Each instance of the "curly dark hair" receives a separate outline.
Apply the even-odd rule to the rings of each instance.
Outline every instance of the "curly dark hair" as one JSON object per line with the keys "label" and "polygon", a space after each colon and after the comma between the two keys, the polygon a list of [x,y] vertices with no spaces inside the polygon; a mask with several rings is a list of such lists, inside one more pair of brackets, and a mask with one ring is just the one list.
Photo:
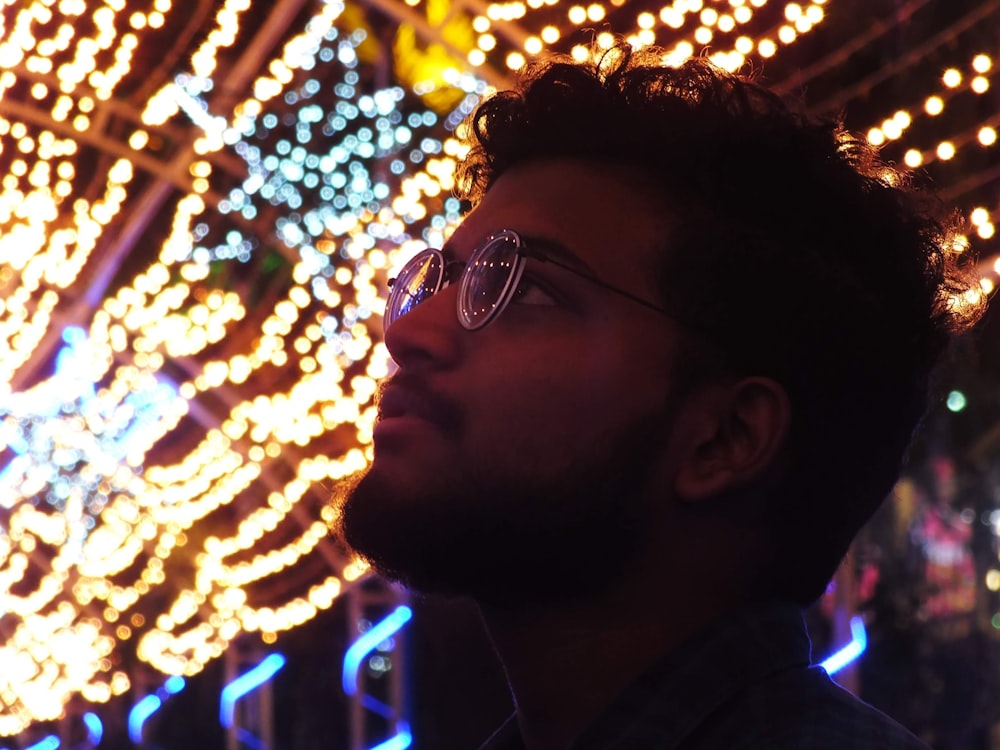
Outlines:
{"label": "curly dark hair", "polygon": [[665,239],[659,288],[665,307],[724,351],[728,373],[773,377],[787,389],[793,412],[787,467],[777,487],[768,487],[767,525],[773,556],[767,572],[769,594],[807,605],[821,594],[857,532],[892,489],[914,430],[926,411],[931,375],[954,335],[969,328],[982,315],[984,302],[976,281],[958,266],[957,218],[909,176],[882,162],[865,140],[832,121],[811,118],[752,80],[722,71],[704,59],[692,59],[677,67],[664,66],[661,50],[633,51],[622,42],[594,62],[581,64],[559,57],[530,67],[516,90],[502,92],[482,103],[466,123],[470,151],[459,168],[459,193],[475,205],[506,170],[523,163],[562,157],[632,166],[661,185],[673,231]]}

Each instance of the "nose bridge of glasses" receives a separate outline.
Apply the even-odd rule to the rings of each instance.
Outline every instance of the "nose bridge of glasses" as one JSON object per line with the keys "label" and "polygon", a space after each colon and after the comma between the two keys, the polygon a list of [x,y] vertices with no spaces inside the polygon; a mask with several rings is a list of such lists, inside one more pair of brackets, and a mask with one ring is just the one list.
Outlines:
{"label": "nose bridge of glasses", "polygon": [[457,259],[448,260],[445,257],[444,267],[442,275],[442,281],[438,291],[449,285],[458,283],[466,269],[468,265],[465,261]]}

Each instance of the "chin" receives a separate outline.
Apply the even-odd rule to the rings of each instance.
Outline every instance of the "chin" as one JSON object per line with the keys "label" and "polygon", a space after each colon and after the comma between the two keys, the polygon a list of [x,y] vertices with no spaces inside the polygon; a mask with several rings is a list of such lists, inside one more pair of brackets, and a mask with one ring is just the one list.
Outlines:
{"label": "chin", "polygon": [[[415,461],[413,453],[378,452],[367,474],[341,486],[340,529],[345,542],[384,576],[420,592],[468,596],[482,603],[511,604],[551,600],[555,595],[571,598],[612,584],[642,551],[651,523],[643,500],[659,446],[651,437],[657,415],[649,415],[650,426],[640,424],[595,443],[593,453],[578,456],[548,477],[541,476],[537,466],[519,462],[486,466],[478,456],[448,462],[448,471],[427,470],[439,461]],[[425,449],[437,453],[435,445],[423,444]]]}
{"label": "chin", "polygon": [[445,491],[404,497],[378,472],[370,472],[351,486],[341,505],[340,531],[346,543],[382,576],[421,593],[471,598],[484,605],[508,607],[551,601],[555,595],[568,600],[583,592],[592,592],[613,583],[641,545],[640,535],[644,525],[635,518],[635,506],[622,503],[619,495],[582,495],[575,486],[567,497],[556,498],[552,490],[509,492],[493,484],[490,491],[449,496]]}
{"label": "chin", "polygon": [[367,562],[381,576],[419,592],[450,595],[469,595],[469,581],[459,573],[467,568],[472,551],[464,547],[463,540],[469,535],[455,526],[455,515],[435,506],[443,502],[441,495],[407,496],[394,479],[374,468],[345,488],[341,499],[338,531],[347,545]]}

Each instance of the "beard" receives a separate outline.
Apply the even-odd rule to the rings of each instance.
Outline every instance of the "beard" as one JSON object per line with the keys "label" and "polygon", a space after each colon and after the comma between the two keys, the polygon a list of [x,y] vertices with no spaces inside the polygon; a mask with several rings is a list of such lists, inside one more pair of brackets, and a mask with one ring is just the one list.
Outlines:
{"label": "beard", "polygon": [[426,484],[403,487],[375,465],[365,474],[343,484],[337,489],[341,533],[346,542],[383,576],[422,593],[469,596],[482,605],[505,606],[572,600],[601,591],[621,576],[643,549],[652,518],[647,489],[662,446],[665,414],[650,415],[627,429],[597,437],[586,455],[572,456],[558,472],[538,470],[527,457],[517,472],[501,471],[474,456],[458,460],[429,489]]}

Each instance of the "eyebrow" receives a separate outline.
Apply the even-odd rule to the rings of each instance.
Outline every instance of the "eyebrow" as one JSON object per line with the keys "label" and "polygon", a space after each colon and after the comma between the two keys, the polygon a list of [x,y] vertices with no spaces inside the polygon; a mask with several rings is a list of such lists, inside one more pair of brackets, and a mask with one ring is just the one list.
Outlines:
{"label": "eyebrow", "polygon": [[[522,240],[527,251],[526,256],[534,258],[543,262],[551,260],[555,265],[562,265],[574,269],[591,278],[597,278],[597,273],[586,262],[559,241],[543,237],[522,235]],[[532,253],[536,249],[541,252]]]}

